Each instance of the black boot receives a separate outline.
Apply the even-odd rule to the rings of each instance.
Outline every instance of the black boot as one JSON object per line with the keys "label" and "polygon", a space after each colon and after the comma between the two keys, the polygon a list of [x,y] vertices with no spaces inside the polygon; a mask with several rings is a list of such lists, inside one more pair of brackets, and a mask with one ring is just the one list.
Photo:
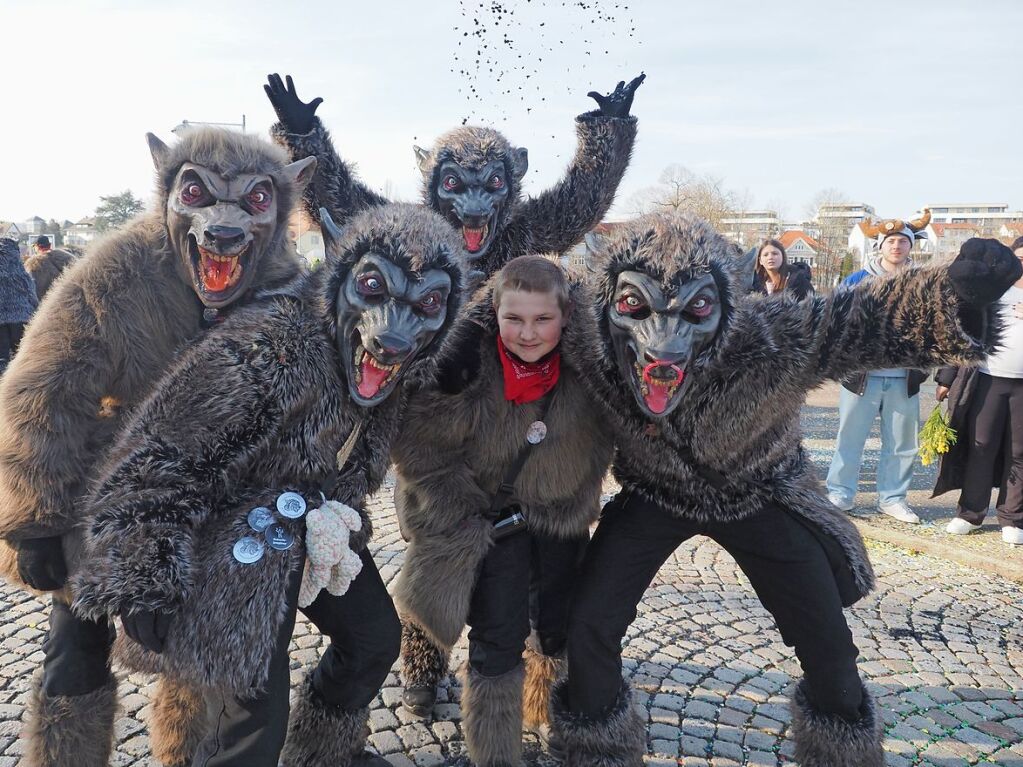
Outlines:
{"label": "black boot", "polygon": [[408,621],[402,621],[401,647],[402,675],[405,685],[402,700],[403,707],[417,717],[427,717],[431,715],[437,698],[437,687],[440,681],[447,673],[448,661],[448,653],[435,645],[419,627]]}

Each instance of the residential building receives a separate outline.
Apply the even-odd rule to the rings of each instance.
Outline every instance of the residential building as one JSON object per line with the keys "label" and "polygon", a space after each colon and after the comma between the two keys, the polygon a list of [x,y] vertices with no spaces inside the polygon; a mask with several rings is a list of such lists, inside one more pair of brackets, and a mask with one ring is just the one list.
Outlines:
{"label": "residential building", "polygon": [[947,224],[973,224],[978,226],[985,236],[995,236],[1003,224],[1023,222],[1023,211],[1010,211],[1008,203],[937,203],[924,205],[931,210],[932,221]]}
{"label": "residential building", "polygon": [[92,217],[87,217],[67,226],[63,230],[63,244],[68,245],[82,247],[86,246],[100,234],[95,226],[96,220]]}
{"label": "residential building", "polygon": [[1023,235],[1023,222],[1012,222],[1002,224],[997,235],[1010,244]]}
{"label": "residential building", "polygon": [[783,227],[776,211],[770,210],[761,210],[757,211],[733,211],[727,214],[721,219],[720,226],[721,233],[741,246],[746,247],[753,247],[766,239],[776,237]]}
{"label": "residential building", "polygon": [[805,263],[812,269],[816,267],[817,257],[822,249],[821,243],[802,230],[790,230],[781,233],[777,238],[781,242],[785,249],[787,260],[792,263]]}
{"label": "residential building", "polygon": [[27,220],[21,228],[25,234],[34,235],[42,234],[47,222],[39,216],[36,216],[31,219]]}
{"label": "residential building", "polygon": [[18,240],[22,237],[23,232],[18,225],[12,222],[0,221],[0,237]]}
{"label": "residential building", "polygon": [[965,241],[971,238],[983,236],[981,226],[976,224],[962,223],[937,223],[932,220],[926,228],[927,239],[921,242],[921,251],[930,258],[939,260],[955,257]]}

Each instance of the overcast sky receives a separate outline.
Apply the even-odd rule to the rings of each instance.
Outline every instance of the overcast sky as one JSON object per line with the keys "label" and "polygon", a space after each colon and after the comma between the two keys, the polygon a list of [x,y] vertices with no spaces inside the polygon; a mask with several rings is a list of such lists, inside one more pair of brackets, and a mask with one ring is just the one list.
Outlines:
{"label": "overcast sky", "polygon": [[324,97],[319,111],[343,157],[356,162],[366,183],[406,200],[417,197],[419,179],[411,149],[466,119],[496,126],[531,153],[526,192],[538,192],[559,178],[575,147],[573,117],[591,107],[588,90],[605,90],[643,70],[648,76],[633,105],[641,127],[634,157],[619,194],[618,214],[634,192],[655,182],[663,167],[674,164],[722,177],[727,188],[744,191],[755,205],[776,207],[791,218],[801,217],[815,192],[828,187],[876,206],[881,217],[907,216],[925,202],[1004,202],[1023,209],[1023,53],[1023,3],[1018,0],[806,2],[647,0],[620,2],[541,0],[429,0],[246,2],[207,0],[3,0],[0,16],[5,97],[0,125],[0,219],[21,221],[31,216],[75,220],[92,212],[100,197],[129,189],[148,200],[153,172],[143,134],[151,130],[169,142],[180,120],[240,122],[244,113],[248,130],[264,135],[275,117],[261,87],[268,72],[293,73],[302,98]]}

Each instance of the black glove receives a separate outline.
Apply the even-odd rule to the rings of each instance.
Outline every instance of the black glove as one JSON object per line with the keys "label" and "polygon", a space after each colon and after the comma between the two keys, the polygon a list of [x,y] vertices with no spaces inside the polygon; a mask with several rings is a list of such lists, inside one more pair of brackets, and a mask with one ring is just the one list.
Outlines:
{"label": "black glove", "polygon": [[478,376],[481,362],[480,347],[484,329],[477,322],[467,321],[457,329],[458,336],[442,355],[438,363],[437,381],[438,387],[443,393],[451,395],[459,394]]}
{"label": "black glove", "polygon": [[324,99],[317,97],[307,104],[299,99],[291,75],[286,76],[287,87],[277,73],[268,75],[268,84],[263,86],[266,93],[277,114],[279,120],[291,134],[306,134],[312,130],[316,108]]}
{"label": "black glove", "polygon": [[605,96],[595,91],[590,91],[587,95],[595,100],[599,107],[600,116],[624,118],[629,116],[635,92],[645,79],[645,73],[641,73],[641,75],[635,78],[627,85],[624,81],[620,81],[614,91],[610,94]]}
{"label": "black glove", "polygon": [[17,543],[18,552],[17,565],[20,578],[32,588],[42,591],[51,591],[60,589],[65,585],[68,573],[64,557],[61,536],[26,539]]}
{"label": "black glove", "polygon": [[162,653],[171,623],[173,613],[163,611],[135,610],[129,612],[122,609],[120,616],[125,632],[130,638],[147,649],[155,653]]}
{"label": "black glove", "polygon": [[1009,248],[996,239],[971,238],[964,243],[958,255],[948,269],[949,278],[956,293],[965,304],[980,308],[991,304],[1003,295],[1009,287],[1023,276],[1023,265]]}

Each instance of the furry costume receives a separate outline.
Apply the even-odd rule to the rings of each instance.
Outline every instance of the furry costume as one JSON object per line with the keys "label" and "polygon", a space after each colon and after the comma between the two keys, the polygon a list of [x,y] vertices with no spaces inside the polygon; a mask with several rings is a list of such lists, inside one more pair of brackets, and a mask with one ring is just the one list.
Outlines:
{"label": "furry costume", "polygon": [[17,243],[3,236],[0,240],[0,324],[23,324],[28,322],[37,307],[36,287],[30,274],[22,263]]}
{"label": "furry costume", "polygon": [[[398,480],[395,502],[401,528],[409,543],[393,594],[406,625],[403,635],[403,674],[407,687],[435,687],[446,666],[447,655],[465,627],[480,565],[492,545],[492,521],[482,516],[520,449],[528,425],[539,417],[540,401],[516,406],[504,398],[504,379],[496,345],[497,323],[490,287],[486,287],[460,317],[453,348],[468,347],[469,352],[458,359],[446,359],[443,366],[461,373],[467,367],[473,371],[470,382],[457,381],[457,394],[444,385],[417,392],[412,398],[393,451]],[[563,541],[587,537],[598,512],[601,483],[611,459],[611,437],[578,377],[587,363],[579,355],[590,348],[584,339],[593,322],[588,295],[577,283],[571,289],[573,308],[561,338],[561,374],[544,419],[549,436],[533,449],[515,483],[515,500],[521,505],[533,533]],[[546,699],[553,678],[544,664],[530,663],[528,681],[531,725],[547,720],[537,699]],[[507,749],[520,747],[521,709],[508,712]],[[479,692],[462,703],[467,718],[474,699],[479,701],[495,684],[470,671]],[[470,753],[480,764],[490,765],[495,748],[487,747],[477,754],[470,744]],[[437,429],[437,412],[445,413],[443,430]],[[523,685],[519,681],[516,699],[521,707]],[[490,744],[496,736],[474,742]]]}
{"label": "furry costume", "polygon": [[[594,279],[599,316],[599,341],[588,353],[596,368],[584,378],[616,426],[617,450],[614,471],[624,489],[615,506],[619,534],[631,507],[658,508],[666,526],[674,519],[690,523],[688,529],[727,530],[773,510],[779,521],[801,520],[794,529],[811,531],[825,549],[841,601],[849,605],[871,589],[875,579],[861,539],[853,525],[821,496],[800,443],[799,408],[807,391],[852,370],[893,366],[929,367],[948,360],[967,362],[980,358],[998,340],[989,303],[1001,283],[1010,284],[1021,269],[1009,251],[984,241],[971,241],[952,267],[912,270],[822,298],[795,302],[783,297],[747,298],[739,287],[748,283],[734,247],[697,218],[650,215],[636,220],[614,235],[603,250]],[[569,639],[569,687],[588,678],[584,660],[577,651],[602,624],[602,602],[614,611],[614,596],[591,592],[585,581],[596,571],[617,571],[612,545],[601,559],[594,554],[600,528],[588,552]],[[821,728],[830,715],[804,717],[800,748],[808,764],[843,764],[835,750],[856,741],[863,766],[879,767],[878,749],[863,744],[864,735],[830,739]],[[609,705],[610,701],[578,700],[575,692],[555,721],[572,764],[593,764],[579,755],[591,754],[590,734],[608,725],[593,716],[580,731],[578,710]],[[719,322],[705,339],[688,343],[703,323]],[[639,752],[603,762],[609,765],[638,764]],[[813,584],[790,583],[778,572],[779,588],[809,589]],[[856,725],[877,738],[876,718]],[[866,692],[862,711],[874,710]]]}
{"label": "furry costume", "polygon": [[[242,564],[231,554],[236,541],[249,534],[248,511],[256,506],[270,506],[282,489],[296,490],[312,502],[323,487],[333,498],[357,509],[381,484],[403,405],[405,381],[421,383],[432,374],[430,355],[442,342],[458,303],[461,272],[455,260],[459,244],[441,218],[421,208],[396,205],[377,208],[353,219],[337,241],[328,240],[328,264],[300,284],[265,296],[260,302],[240,310],[183,357],[130,422],[89,501],[85,565],[74,581],[75,609],[87,616],[141,611],[173,613],[164,648],[159,655],[129,641],[132,664],[235,698],[258,694],[265,685],[280,631],[296,608],[288,589],[305,562],[304,519],[280,519],[296,539],[287,551],[268,549],[256,563]],[[383,259],[404,274],[399,285],[429,285],[431,279],[450,286],[420,325],[426,328],[402,358],[400,375],[374,395],[358,379],[380,346],[399,344],[402,316],[422,310],[394,287],[394,299],[374,300],[367,311],[369,326],[342,316],[352,284],[380,287],[366,280],[383,280]],[[344,742],[343,733],[363,729],[357,721],[341,731],[330,724],[340,714],[311,703],[296,706],[285,763],[344,766],[361,749],[361,741]],[[338,450],[358,428],[358,439],[337,478]],[[363,514],[362,532],[351,536],[353,549],[364,549],[370,522]],[[355,331],[367,349],[348,347],[348,336]],[[299,722],[305,714],[324,723]],[[378,399],[364,407],[357,397]]]}
{"label": "furry costume", "polygon": [[[594,93],[600,108],[577,117],[578,144],[576,154],[562,182],[537,197],[519,202],[522,178],[528,166],[526,149],[512,146],[497,130],[473,126],[459,127],[439,137],[432,150],[415,149],[423,180],[423,203],[443,213],[458,230],[471,225],[443,204],[440,168],[450,162],[471,173],[493,166],[502,168],[504,197],[495,218],[489,221],[480,252],[464,251],[477,269],[489,276],[514,256],[532,253],[562,253],[581,241],[584,235],[600,222],[612,204],[619,183],[628,165],[636,133],[636,118],[629,114],[634,92],[643,79],[641,75],[626,86],[623,82],[608,98]],[[266,89],[281,121],[272,127],[271,136],[290,151],[292,158],[317,157],[318,169],[315,183],[303,197],[305,212],[316,221],[323,205],[339,223],[364,207],[387,202],[358,181],[349,165],[335,151],[330,135],[314,112],[321,98],[307,105],[298,100],[289,76],[287,92],[275,74]]]}
{"label": "furry costume", "polygon": [[25,260],[25,268],[34,279],[39,300],[41,301],[56,279],[76,261],[75,256],[69,251],[58,248],[35,254]]}
{"label": "furry costume", "polygon": [[[287,242],[287,220],[294,200],[313,168],[306,164],[291,164],[278,148],[254,137],[216,130],[192,131],[170,149],[152,135],[149,139],[157,172],[156,204],[154,210],[100,241],[55,284],[46,301],[47,310],[30,325],[24,341],[25,353],[18,356],[0,384],[0,532],[5,576],[17,585],[26,585],[17,570],[27,545],[51,541],[49,558],[61,560],[49,566],[59,577],[45,587],[59,588],[65,564],[72,569],[77,565],[79,542],[76,526],[82,521],[82,496],[126,416],[141,402],[171,365],[176,352],[202,331],[205,305],[198,295],[189,247],[172,235],[183,215],[175,212],[185,165],[229,179],[254,175],[264,178],[275,196],[269,221],[260,220],[261,232],[248,252],[241,292],[234,291],[231,301],[244,304],[261,289],[285,285],[299,275],[300,262]],[[187,723],[152,720],[153,739],[169,744],[175,734],[191,730]],[[90,762],[88,750],[59,755],[49,752],[43,765],[74,759],[77,767],[106,767],[106,760]],[[73,636],[52,644],[79,654]],[[91,657],[99,677],[108,657]],[[38,734],[46,741],[65,742],[58,732]],[[109,736],[98,724],[94,736],[99,741]],[[204,207],[203,216],[231,205]],[[202,246],[218,248],[216,241],[203,239]],[[54,719],[48,727],[61,728],[65,723]],[[17,558],[7,544],[21,548]]]}

